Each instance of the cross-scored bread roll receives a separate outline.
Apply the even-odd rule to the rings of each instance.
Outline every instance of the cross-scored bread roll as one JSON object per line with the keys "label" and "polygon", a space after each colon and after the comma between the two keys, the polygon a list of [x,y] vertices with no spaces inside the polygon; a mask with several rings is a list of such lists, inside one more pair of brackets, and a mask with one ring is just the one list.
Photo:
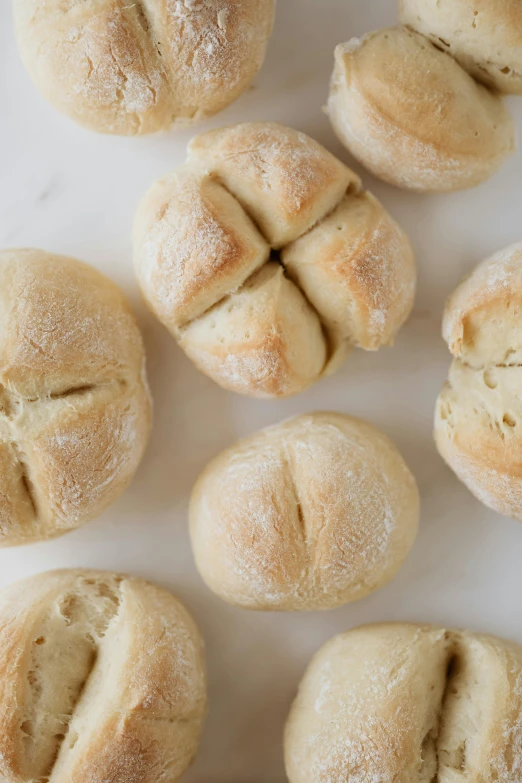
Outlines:
{"label": "cross-scored bread roll", "polygon": [[137,277],[149,306],[199,368],[225,388],[258,397],[285,397],[301,392],[325,374],[336,369],[353,345],[372,350],[391,343],[412,309],[417,271],[408,237],[374,197],[361,189],[359,178],[319,144],[303,134],[274,123],[249,123],[208,132],[190,142],[188,164],[154,184],[142,201],[135,220],[134,240]]}
{"label": "cross-scored bread roll", "polygon": [[312,661],[302,682],[286,727],[285,750],[287,771],[290,783],[372,783],[376,782],[425,783],[442,782],[519,783],[522,763],[522,690],[522,648],[516,644],[490,636],[427,626],[388,624],[362,627],[336,637],[324,646]]}
{"label": "cross-scored bread roll", "polygon": [[37,250],[8,250],[0,252],[0,547],[26,543],[60,535],[99,515],[129,485],[144,452],[150,429],[150,401],[146,378],[144,350],[141,336],[129,306],[121,290],[100,272],[78,261]]}
{"label": "cross-scored bread roll", "polygon": [[108,783],[174,783],[192,762],[198,746],[206,709],[206,689],[203,645],[197,627],[185,608],[168,592],[140,579],[105,572],[71,570],[45,573],[17,583],[0,592],[0,778],[9,783]]}
{"label": "cross-scored bread roll", "polygon": [[451,57],[418,33],[404,27],[379,30],[337,47],[328,110],[335,132],[354,156],[377,177],[399,187],[421,191],[450,191],[475,186],[491,176],[515,149],[514,123],[501,98],[476,81]]}
{"label": "cross-scored bread roll", "polygon": [[341,414],[318,413],[299,417],[251,436],[216,457],[207,467],[194,487],[190,507],[190,529],[196,564],[206,584],[224,600],[249,609],[295,611],[330,609],[359,599],[387,583],[401,567],[414,542],[418,526],[419,498],[415,480],[393,443],[371,425]]}
{"label": "cross-scored bread roll", "polygon": [[14,0],[14,14],[20,51],[30,75],[41,92],[57,109],[85,127],[99,132],[129,135],[149,133],[170,128],[173,123],[185,124],[206,118],[225,108],[247,88],[262,64],[273,23],[275,0],[136,0],[130,3],[123,0],[48,0]]}
{"label": "cross-scored bread roll", "polygon": [[522,521],[522,399],[520,393],[522,384],[522,243],[506,249],[480,265],[456,290],[447,303],[444,319],[443,334],[454,357],[449,379],[438,400],[435,425],[435,438],[439,451],[448,464],[478,499],[494,510]]}
{"label": "cross-scored bread roll", "polygon": [[428,37],[437,45],[441,46],[460,62],[462,66],[478,80],[503,93],[522,94],[522,5],[519,0],[399,0],[400,20]]}

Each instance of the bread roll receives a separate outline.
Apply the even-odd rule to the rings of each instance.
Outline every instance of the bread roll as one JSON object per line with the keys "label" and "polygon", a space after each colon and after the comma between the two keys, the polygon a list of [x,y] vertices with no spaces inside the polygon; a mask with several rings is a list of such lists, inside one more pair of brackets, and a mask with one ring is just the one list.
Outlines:
{"label": "bread roll", "polygon": [[435,437],[439,451],[449,465],[477,498],[494,510],[522,521],[522,400],[520,396],[522,379],[522,243],[504,250],[479,266],[457,289],[448,301],[444,317],[443,333],[454,358],[448,382],[440,395],[436,408]]}
{"label": "bread roll", "polygon": [[491,636],[418,625],[388,624],[363,627],[333,638],[314,658],[302,682],[287,723],[285,749],[289,783],[368,783],[372,782],[423,783],[442,782],[519,783],[522,763],[522,696],[520,685],[522,678],[522,647]]}
{"label": "bread roll", "polygon": [[474,186],[491,176],[515,149],[514,123],[501,98],[478,83],[454,60],[419,34],[403,27],[377,31],[337,47],[328,110],[336,133],[354,156],[377,177],[399,187],[420,191],[451,191]]}
{"label": "bread roll", "polygon": [[17,583],[0,592],[0,778],[11,783],[108,783],[174,783],[192,762],[198,746],[206,708],[206,686],[202,642],[197,627],[183,606],[168,592],[140,579],[95,571],[52,571]]}
{"label": "bread roll", "polygon": [[274,123],[249,123],[204,133],[190,143],[188,164],[154,184],[142,201],[135,220],[134,239],[136,271],[146,301],[198,368],[227,389],[257,397],[286,397],[301,392],[324,375],[337,369],[354,345],[371,350],[390,344],[412,309],[416,282],[415,260],[407,236],[372,195],[361,190],[359,178],[319,144],[303,134]]}
{"label": "bread roll", "polygon": [[8,250],[0,252],[0,547],[32,542],[60,535],[99,515],[130,483],[144,452],[150,429],[150,401],[145,372],[145,360],[142,339],[129,305],[120,289],[102,274],[80,261],[35,250]]}
{"label": "bread roll", "polygon": [[249,609],[298,611],[334,608],[361,598],[387,583],[401,567],[416,538],[419,513],[419,497],[415,480],[392,442],[368,423],[341,414],[317,413],[301,416],[247,438],[216,457],[206,468],[193,490],[190,507],[190,531],[196,563],[206,585],[226,601]]}
{"label": "bread roll", "polygon": [[130,3],[123,0],[48,0],[14,0],[14,15],[18,41],[22,57],[31,77],[42,94],[61,112],[85,127],[98,132],[127,135],[145,134],[204,119],[223,109],[246,89],[262,65],[273,22],[275,0],[217,0],[191,1],[139,0]]}
{"label": "bread roll", "polygon": [[522,94],[522,5],[519,0],[399,0],[401,22],[410,26],[431,39],[436,45],[441,46],[460,62],[463,67],[477,79],[492,88],[504,93]]}

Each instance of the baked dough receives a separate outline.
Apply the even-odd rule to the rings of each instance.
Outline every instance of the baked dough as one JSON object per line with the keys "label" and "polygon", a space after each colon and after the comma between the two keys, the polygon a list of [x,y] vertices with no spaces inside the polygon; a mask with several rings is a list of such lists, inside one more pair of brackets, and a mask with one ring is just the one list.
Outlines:
{"label": "baked dough", "polygon": [[247,123],[205,133],[190,142],[188,164],[155,183],[143,199],[136,217],[134,232],[135,262],[138,279],[147,303],[199,369],[227,389],[257,397],[286,397],[300,392],[341,364],[353,345],[372,351],[391,343],[413,306],[416,278],[414,255],[405,233],[372,195],[362,190],[359,178],[324,148],[304,134],[274,123]]}
{"label": "baked dough", "polygon": [[262,64],[273,23],[275,0],[133,0],[46,0],[14,0],[14,17],[21,54],[30,75],[43,96],[60,111],[84,127],[104,133],[131,135],[149,133],[202,120],[225,108],[247,88]]}
{"label": "baked dough", "polygon": [[478,80],[503,93],[522,94],[522,5],[519,0],[399,0],[401,22],[419,31],[458,60],[461,65]]}
{"label": "baked dough", "polygon": [[491,176],[515,149],[515,130],[513,121],[501,98],[473,79],[454,59],[421,35],[404,27],[379,30],[337,47],[328,108],[329,115],[337,135],[353,155],[377,177],[399,187],[424,192],[452,191],[477,185]]}
{"label": "baked dough", "polygon": [[480,265],[456,290],[447,303],[444,318],[443,333],[454,359],[448,380],[436,405],[435,438],[439,451],[448,464],[479,500],[498,512],[522,521],[522,401],[520,393],[522,386],[522,333],[520,326],[522,315],[522,243],[505,249]]}
{"label": "baked dough", "polygon": [[401,567],[416,538],[419,514],[419,496],[414,477],[391,441],[369,424],[342,414],[317,413],[301,416],[248,437],[213,459],[194,486],[190,507],[190,524],[192,544],[198,570],[209,587],[226,601],[252,610],[307,610],[330,609],[360,599],[387,583]]}
{"label": "baked dough", "polygon": [[286,765],[290,783],[367,783],[396,781],[402,783],[461,783],[519,783],[522,763],[522,692],[522,648],[510,642],[484,635],[427,626],[389,624],[363,627],[332,639],[314,658],[302,682],[288,721],[286,732]]}
{"label": "baked dough", "polygon": [[168,592],[140,579],[104,572],[71,570],[45,573],[17,583],[0,592],[0,779],[10,783],[108,783],[175,783],[192,761],[198,746],[206,709],[206,685],[202,642],[196,625],[182,605]]}
{"label": "baked dough", "polygon": [[144,453],[150,429],[151,407],[145,372],[143,341],[130,308],[120,288],[99,272],[80,261],[35,250],[0,250],[0,547],[28,543],[60,535],[99,515],[129,484]]}

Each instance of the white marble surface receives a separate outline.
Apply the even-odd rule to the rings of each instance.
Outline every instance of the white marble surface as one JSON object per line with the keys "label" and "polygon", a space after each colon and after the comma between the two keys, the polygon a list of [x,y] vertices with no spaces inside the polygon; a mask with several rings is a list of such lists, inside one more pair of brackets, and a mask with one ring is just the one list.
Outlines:
{"label": "white marble surface", "polygon": [[[39,97],[22,68],[14,44],[9,0],[0,2],[0,246],[34,246],[79,257],[102,269],[124,287],[135,305],[146,338],[150,379],[155,401],[155,427],[148,454],[130,490],[101,519],[56,541],[0,552],[0,586],[38,571],[70,565],[131,571],[175,589],[193,611],[206,638],[210,679],[210,713],[199,757],[185,783],[265,783],[283,780],[282,726],[301,673],[311,654],[329,637],[358,623],[395,619],[431,621],[486,630],[522,641],[522,526],[484,509],[456,480],[437,455],[431,437],[433,405],[450,363],[439,333],[443,302],[462,276],[482,258],[522,237],[522,154],[515,156],[495,178],[476,190],[448,196],[422,197],[393,190],[364,174],[365,180],[409,232],[418,255],[420,280],[416,311],[394,347],[376,355],[357,352],[339,374],[318,384],[304,395],[284,402],[257,402],[227,393],[199,374],[141,304],[132,272],[130,230],[134,209],[147,186],[158,176],[181,163],[191,131],[140,140],[91,135],[59,116]],[[417,474],[423,500],[421,533],[406,566],[391,585],[363,602],[330,613],[305,616],[253,614],[230,608],[207,591],[194,569],[187,534],[187,503],[193,481],[211,456],[241,436],[290,415],[319,408],[343,411],[370,419],[395,439]],[[320,109],[326,97],[334,44],[395,20],[393,0],[279,0],[276,28],[265,66],[252,90],[206,127],[251,119],[280,121],[312,134],[348,161]],[[522,133],[522,98],[510,102]]]}

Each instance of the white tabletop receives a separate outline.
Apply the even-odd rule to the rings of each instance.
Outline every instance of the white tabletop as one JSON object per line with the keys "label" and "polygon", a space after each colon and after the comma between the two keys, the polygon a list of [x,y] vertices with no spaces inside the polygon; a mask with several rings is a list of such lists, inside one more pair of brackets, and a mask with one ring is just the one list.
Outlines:
{"label": "white tabletop", "polygon": [[[155,403],[155,426],[148,453],[130,490],[97,521],[54,542],[0,551],[0,586],[50,568],[81,566],[132,572],[165,585],[180,595],[195,615],[206,639],[210,685],[210,713],[197,762],[185,778],[186,783],[265,783],[284,780],[282,733],[286,715],[307,660],[329,637],[356,624],[386,620],[417,620],[487,630],[522,642],[522,526],[483,508],[445,466],[434,448],[431,431],[435,401],[451,360],[439,333],[444,300],[465,273],[486,256],[522,238],[522,153],[511,159],[496,177],[473,191],[447,196],[419,196],[392,189],[363,172],[364,180],[408,231],[418,254],[420,279],[416,310],[393,348],[374,354],[355,352],[341,371],[297,398],[279,402],[250,400],[224,391],[199,373],[141,303],[132,271],[130,229],[137,202],[154,179],[183,162],[191,131],[138,139],[99,136],[82,130],[50,108],[37,93],[20,64],[13,36],[9,1],[0,1],[0,247],[32,246],[75,256],[100,268],[125,288],[136,309],[147,343],[149,376]],[[187,532],[187,504],[193,482],[208,460],[239,437],[294,414],[316,409],[338,410],[372,420],[396,441],[417,475],[423,500],[421,531],[413,553],[394,582],[370,598],[331,613],[303,615],[255,614],[228,607],[206,589],[194,568]],[[197,130],[250,119],[280,121],[313,135],[361,173],[337,141],[321,108],[326,99],[334,44],[395,22],[395,2],[386,0],[279,0],[275,31],[266,62],[252,89],[226,111]],[[522,133],[522,100],[509,100]]]}

